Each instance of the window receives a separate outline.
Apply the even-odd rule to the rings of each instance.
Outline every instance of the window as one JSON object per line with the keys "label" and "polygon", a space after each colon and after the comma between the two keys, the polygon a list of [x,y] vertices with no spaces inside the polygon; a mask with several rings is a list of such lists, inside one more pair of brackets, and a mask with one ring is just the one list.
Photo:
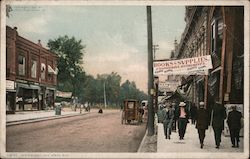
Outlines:
{"label": "window", "polygon": [[221,53],[222,49],[223,33],[223,22],[222,18],[219,17],[214,19],[211,25],[211,54],[213,62],[213,64],[215,68],[221,65]]}
{"label": "window", "polygon": [[26,64],[25,60],[25,56],[21,55],[18,55],[18,75],[26,76],[25,75],[25,62]]}
{"label": "window", "polygon": [[31,61],[31,77],[33,78],[37,78],[37,61],[33,59]]}
{"label": "window", "polygon": [[211,51],[213,52],[217,51],[215,50],[216,42],[216,25],[214,20],[211,26]]}
{"label": "window", "polygon": [[46,65],[43,63],[41,63],[41,79],[44,80],[45,80],[46,70]]}

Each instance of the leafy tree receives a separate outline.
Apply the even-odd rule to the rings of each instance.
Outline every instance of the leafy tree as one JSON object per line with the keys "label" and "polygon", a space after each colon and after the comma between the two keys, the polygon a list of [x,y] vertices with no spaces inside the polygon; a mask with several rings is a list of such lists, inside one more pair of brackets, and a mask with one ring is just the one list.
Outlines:
{"label": "leafy tree", "polygon": [[121,85],[120,96],[120,103],[122,103],[124,99],[136,99],[140,101],[147,99],[147,95],[143,92],[139,90],[136,86],[135,82],[131,82],[128,80],[127,80]]}
{"label": "leafy tree", "polygon": [[77,96],[83,98],[81,94],[83,90],[82,86],[82,82],[84,82],[85,74],[82,69],[80,65],[84,62],[82,60],[84,53],[85,45],[81,45],[81,40],[77,40],[73,37],[69,38],[66,34],[65,36],[60,36],[57,38],[53,40],[50,39],[48,43],[48,47],[49,47],[51,51],[57,54],[59,58],[58,61],[58,70],[59,70],[57,78],[58,78],[58,89],[64,91],[71,91],[73,92],[73,96]]}

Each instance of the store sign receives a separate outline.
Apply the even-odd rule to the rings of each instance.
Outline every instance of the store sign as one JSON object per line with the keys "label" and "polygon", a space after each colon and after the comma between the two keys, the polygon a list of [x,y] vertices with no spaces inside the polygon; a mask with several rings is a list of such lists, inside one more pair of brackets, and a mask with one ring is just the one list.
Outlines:
{"label": "store sign", "polygon": [[191,58],[182,59],[178,60],[160,61],[154,62],[153,66],[154,70],[154,75],[202,75],[207,74],[208,70],[213,68],[212,63],[211,56],[209,55],[205,55],[207,56],[203,56]]}
{"label": "store sign", "polygon": [[57,91],[56,94],[57,97],[66,98],[71,98],[72,94],[72,92],[67,92]]}
{"label": "store sign", "polygon": [[9,90],[14,90],[15,88],[15,82],[14,81],[6,80],[6,89]]}

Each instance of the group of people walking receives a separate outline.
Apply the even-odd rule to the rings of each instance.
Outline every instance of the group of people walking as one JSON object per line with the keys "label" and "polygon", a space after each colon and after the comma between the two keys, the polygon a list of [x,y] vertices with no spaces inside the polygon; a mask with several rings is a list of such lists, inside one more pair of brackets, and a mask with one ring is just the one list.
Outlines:
{"label": "group of people walking", "polygon": [[[229,127],[232,146],[234,148],[239,148],[239,134],[241,127],[242,114],[238,110],[237,112],[236,106],[232,106],[232,111],[228,113],[228,118],[227,116],[226,109],[221,103],[216,103],[208,110],[205,106],[204,102],[200,102],[199,105],[195,111],[195,118],[191,118],[192,120],[192,124],[196,124],[195,126],[198,132],[200,143],[200,148],[202,149],[204,145],[205,133],[209,126],[209,125],[213,127],[215,143],[217,149],[219,149],[221,141],[221,137],[224,126],[224,121],[227,117],[227,123]],[[168,102],[164,105],[160,105],[160,108],[157,113],[158,117],[158,122],[163,123],[164,133],[166,139],[170,139],[172,128],[176,128],[176,123],[178,124],[178,128],[179,140],[184,140],[187,125],[189,122],[191,112],[191,108],[187,107],[185,102],[180,102],[178,105],[174,102],[170,104]]]}

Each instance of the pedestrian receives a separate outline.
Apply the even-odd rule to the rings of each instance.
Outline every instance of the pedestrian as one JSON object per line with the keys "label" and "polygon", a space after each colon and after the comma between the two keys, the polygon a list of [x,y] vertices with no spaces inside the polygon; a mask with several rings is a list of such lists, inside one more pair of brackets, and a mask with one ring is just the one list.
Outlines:
{"label": "pedestrian", "polygon": [[221,104],[217,102],[213,105],[212,110],[212,128],[213,126],[215,140],[216,148],[219,149],[221,141],[221,138],[222,130],[224,130],[224,120],[226,119],[227,115],[226,116],[226,111],[225,107]]}
{"label": "pedestrian", "polygon": [[159,108],[157,111],[158,123],[163,123],[163,119],[164,115],[163,116],[164,110],[163,104],[161,104],[160,103]]}
{"label": "pedestrian", "polygon": [[163,120],[164,134],[166,139],[170,139],[172,124],[174,116],[174,112],[172,108],[168,103],[166,107],[163,111]]}
{"label": "pedestrian", "polygon": [[177,119],[175,113],[176,115],[175,111],[177,110],[178,105],[174,102],[172,104],[172,108],[174,112],[174,117],[172,126],[172,130],[176,132],[176,121]]}
{"label": "pedestrian", "polygon": [[190,111],[191,121],[191,122],[194,126],[196,121],[197,115],[197,108],[193,102],[191,105]]}
{"label": "pedestrian", "polygon": [[207,110],[204,106],[204,102],[200,102],[199,105],[199,109],[197,111],[197,118],[196,127],[198,131],[200,143],[200,148],[202,149],[204,145],[205,132],[207,128],[208,130],[209,120],[210,122],[209,118],[209,114]]}
{"label": "pedestrian", "polygon": [[236,110],[236,106],[234,106],[236,105],[232,106],[232,111],[229,112],[227,122],[229,127],[231,140],[232,146],[233,147],[237,147],[238,149],[239,145],[239,134],[241,127],[241,120],[242,116],[241,112],[240,112]]}
{"label": "pedestrian", "polygon": [[185,135],[187,123],[188,123],[189,116],[189,112],[187,108],[186,107],[185,108],[186,104],[185,102],[180,102],[178,110],[176,112],[177,114],[176,115],[178,119],[178,127],[179,139],[182,140],[183,140]]}
{"label": "pedestrian", "polygon": [[143,118],[142,118],[144,114],[144,110],[141,106],[138,108],[139,116],[139,122],[143,123],[141,122],[143,122]]}

